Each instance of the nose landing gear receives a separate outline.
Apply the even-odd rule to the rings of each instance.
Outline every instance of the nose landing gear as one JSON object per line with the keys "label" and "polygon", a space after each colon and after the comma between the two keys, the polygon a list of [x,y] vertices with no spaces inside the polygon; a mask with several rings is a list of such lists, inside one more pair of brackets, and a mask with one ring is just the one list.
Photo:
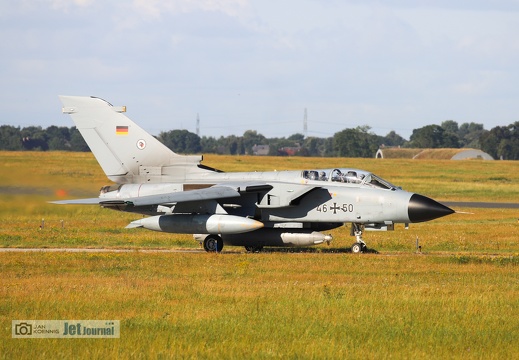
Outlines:
{"label": "nose landing gear", "polygon": [[351,252],[355,254],[362,253],[367,251],[367,247],[365,243],[362,239],[363,228],[361,224],[353,223],[352,222],[351,235],[356,237],[356,241],[351,247]]}

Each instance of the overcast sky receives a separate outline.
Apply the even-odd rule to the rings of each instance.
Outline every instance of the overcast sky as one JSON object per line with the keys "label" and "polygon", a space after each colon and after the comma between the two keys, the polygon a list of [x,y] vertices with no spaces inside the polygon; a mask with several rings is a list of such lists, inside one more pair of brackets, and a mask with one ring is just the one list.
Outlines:
{"label": "overcast sky", "polygon": [[245,130],[253,129],[268,137],[284,137],[303,132],[304,109],[308,112],[308,136],[328,137],[346,128],[367,125],[377,134],[384,135],[393,130],[407,139],[415,128],[448,120],[483,123],[486,129],[519,121],[519,0],[406,0],[384,1],[358,0],[127,0],[0,0],[0,124],[20,126],[73,126],[71,119],[62,113],[57,95],[96,95],[116,105],[127,105],[129,117],[153,134],[174,129],[185,129],[195,133],[197,113],[200,118],[200,136],[242,135]]}

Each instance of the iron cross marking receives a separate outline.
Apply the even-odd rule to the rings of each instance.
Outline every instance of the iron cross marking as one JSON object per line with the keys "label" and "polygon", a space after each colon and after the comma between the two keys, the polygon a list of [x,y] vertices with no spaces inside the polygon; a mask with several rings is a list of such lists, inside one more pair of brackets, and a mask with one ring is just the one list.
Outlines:
{"label": "iron cross marking", "polygon": [[333,206],[329,208],[331,209],[329,210],[333,210],[334,214],[336,214],[338,209],[339,211],[341,208],[334,202]]}

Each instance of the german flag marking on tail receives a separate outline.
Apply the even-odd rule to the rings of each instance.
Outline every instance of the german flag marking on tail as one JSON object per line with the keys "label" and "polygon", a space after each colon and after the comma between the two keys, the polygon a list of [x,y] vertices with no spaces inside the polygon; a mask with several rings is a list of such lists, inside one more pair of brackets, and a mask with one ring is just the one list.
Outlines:
{"label": "german flag marking on tail", "polygon": [[116,135],[128,135],[128,126],[116,126]]}

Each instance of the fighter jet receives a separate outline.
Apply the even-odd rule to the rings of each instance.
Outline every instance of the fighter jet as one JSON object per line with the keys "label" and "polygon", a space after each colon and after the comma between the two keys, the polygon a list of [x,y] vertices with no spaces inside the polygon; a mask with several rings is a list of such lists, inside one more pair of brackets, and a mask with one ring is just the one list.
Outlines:
{"label": "fighter jet", "polygon": [[366,252],[367,248],[362,236],[365,230],[393,230],[396,223],[408,224],[428,221],[453,213],[452,209],[422,195],[405,191],[369,171],[340,166],[326,169],[309,168],[298,171],[247,172],[224,172],[201,164],[204,157],[176,154],[124,115],[127,107],[117,107],[98,97],[60,96],[64,113],[69,114],[108,178],[116,184],[101,188],[99,198],[58,201],[54,203],[61,204],[97,204],[105,208],[147,215],[130,223],[126,228],[140,228],[171,233],[194,234],[207,251],[220,252],[225,245],[244,246],[248,251],[257,252],[264,247],[310,246],[332,241],[332,237],[324,232],[351,223],[351,234],[356,239],[351,248],[352,253]]}

